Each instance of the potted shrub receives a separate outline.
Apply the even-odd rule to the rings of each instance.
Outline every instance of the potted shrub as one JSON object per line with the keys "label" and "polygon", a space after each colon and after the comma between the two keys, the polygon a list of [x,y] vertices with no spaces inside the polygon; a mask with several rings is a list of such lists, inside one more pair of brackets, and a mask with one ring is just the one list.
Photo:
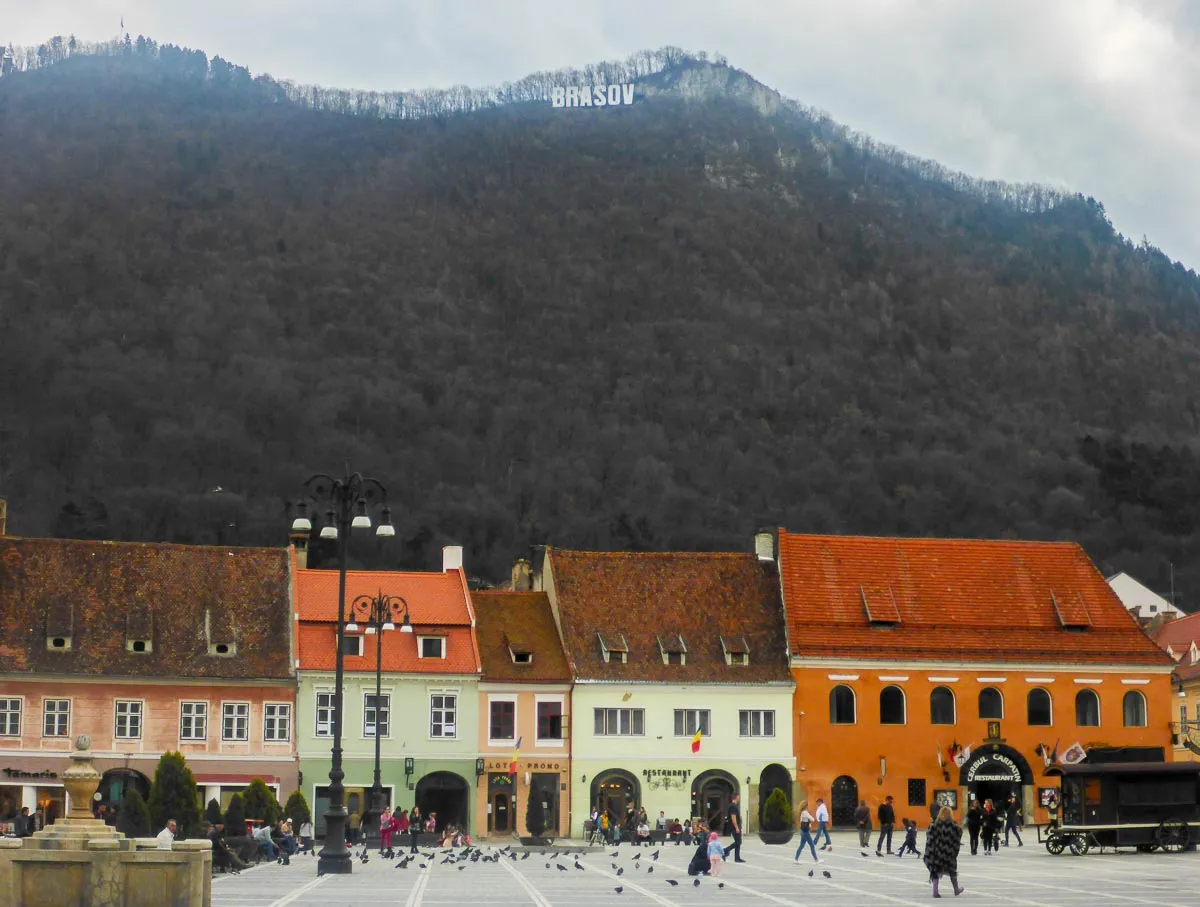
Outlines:
{"label": "potted shrub", "polygon": [[543,835],[546,828],[545,811],[542,802],[542,795],[540,791],[530,789],[527,794],[525,821],[528,836],[519,838],[522,844],[528,846],[549,846],[554,842]]}
{"label": "potted shrub", "polygon": [[767,844],[784,844],[790,841],[793,835],[793,826],[790,802],[783,788],[775,788],[770,794],[764,804],[761,827],[759,833],[760,840]]}

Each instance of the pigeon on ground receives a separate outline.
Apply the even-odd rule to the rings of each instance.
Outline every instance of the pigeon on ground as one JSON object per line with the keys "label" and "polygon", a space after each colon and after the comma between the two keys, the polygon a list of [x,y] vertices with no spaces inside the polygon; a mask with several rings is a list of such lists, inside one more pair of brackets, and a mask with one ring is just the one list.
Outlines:
{"label": "pigeon on ground", "polygon": [[616,873],[618,877],[623,875],[623,868],[618,868]]}
{"label": "pigeon on ground", "polygon": [[812,870],[811,869],[808,873],[808,877],[812,878],[813,876],[814,878],[814,871]]}
{"label": "pigeon on ground", "polygon": [[461,871],[466,868],[464,867],[466,866],[460,865],[456,868],[460,871]]}
{"label": "pigeon on ground", "polygon": [[566,867],[560,864],[556,864],[556,868],[560,871],[567,871]]}
{"label": "pigeon on ground", "polygon": [[822,872],[822,875],[826,878],[830,878],[832,877],[830,872],[826,870]]}
{"label": "pigeon on ground", "polygon": [[427,864],[425,863],[420,863],[419,866],[420,869],[425,869],[427,868]]}
{"label": "pigeon on ground", "polygon": [[577,860],[574,865],[574,868],[578,870],[584,870],[584,868]]}
{"label": "pigeon on ground", "polygon": [[520,859],[522,860],[526,860],[529,858],[530,854],[527,852],[522,855]]}
{"label": "pigeon on ground", "polygon": [[678,885],[679,884],[677,880],[671,879],[666,880],[666,883],[674,887]]}
{"label": "pigeon on ground", "polygon": [[546,870],[547,869],[550,869],[551,865],[548,861],[545,865]]}
{"label": "pigeon on ground", "polygon": [[654,866],[648,867],[647,874],[652,874],[654,870]]}
{"label": "pigeon on ground", "polygon": [[615,887],[614,891],[619,894],[623,892],[623,888],[622,886],[618,886],[616,887]]}
{"label": "pigeon on ground", "polygon": [[695,878],[693,884],[694,887],[699,887],[701,883],[701,881],[699,878]]}
{"label": "pigeon on ground", "polygon": [[635,861],[640,860],[641,856],[641,852],[639,851],[635,851],[634,854],[634,859]]}
{"label": "pigeon on ground", "polygon": [[723,889],[725,887],[725,883],[721,882],[717,885],[719,889]]}
{"label": "pigeon on ground", "polygon": [[616,857],[619,855],[619,851],[615,851],[610,854],[611,857]]}
{"label": "pigeon on ground", "polygon": [[656,861],[658,860],[660,851],[656,851],[652,854],[651,855],[651,859]]}

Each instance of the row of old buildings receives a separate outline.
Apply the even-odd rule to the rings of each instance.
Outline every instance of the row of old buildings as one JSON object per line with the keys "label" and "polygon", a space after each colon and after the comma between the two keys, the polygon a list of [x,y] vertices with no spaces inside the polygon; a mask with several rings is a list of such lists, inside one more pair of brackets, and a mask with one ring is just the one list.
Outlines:
{"label": "row of old buildings", "polygon": [[[348,571],[345,600],[386,595],[403,605],[391,629],[373,633],[361,619],[345,634],[342,727],[349,809],[361,812],[373,781],[378,735],[380,780],[390,803],[434,812],[482,837],[524,832],[531,801],[552,835],[580,834],[590,808],[645,807],[652,816],[720,818],[738,793],[752,829],[769,790],[832,803],[834,823],[847,823],[855,805],[894,796],[900,814],[920,818],[943,802],[961,810],[969,797],[1020,796],[1028,820],[1043,820],[1044,759],[1078,746],[1172,746],[1175,661],[1148,638],[1077,544],[822,536],[779,531],[759,534],[743,553],[622,553],[543,549],[516,564],[508,589],[470,589],[460,548],[445,548],[441,569],[428,572]],[[339,574],[306,568],[305,539],[285,549],[253,549],[0,537],[0,821],[23,805],[63,811],[62,774],[74,736],[87,733],[105,779],[97,797],[115,802],[129,785],[144,789],[163,750],[184,752],[206,797],[222,803],[257,776],[283,796],[300,789],[319,816],[325,807],[335,706]]]}

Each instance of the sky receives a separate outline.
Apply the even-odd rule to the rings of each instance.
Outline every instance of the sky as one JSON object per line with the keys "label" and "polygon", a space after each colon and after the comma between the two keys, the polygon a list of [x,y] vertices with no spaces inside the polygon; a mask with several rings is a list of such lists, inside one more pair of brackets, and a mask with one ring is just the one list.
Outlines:
{"label": "sky", "polygon": [[1116,228],[1136,242],[1146,237],[1172,258],[1200,271],[1200,2],[1193,0],[611,0],[191,0],[0,0],[0,43],[36,44],[57,33],[98,41],[117,35],[123,16],[126,32],[199,49],[282,80],[344,88],[384,90],[493,85],[539,71],[626,57],[636,50],[667,45],[723,53],[728,61],[784,95],[827,112],[837,121],[911,153],[982,178],[1040,182],[1100,199]]}

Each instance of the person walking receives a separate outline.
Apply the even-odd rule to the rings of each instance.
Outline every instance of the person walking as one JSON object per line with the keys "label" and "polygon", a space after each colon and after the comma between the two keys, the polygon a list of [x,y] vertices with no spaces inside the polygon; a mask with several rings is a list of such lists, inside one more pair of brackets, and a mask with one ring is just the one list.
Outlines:
{"label": "person walking", "polygon": [[422,829],[423,819],[419,807],[415,805],[409,814],[409,826],[411,847],[410,852],[414,854],[418,852],[420,833]]}
{"label": "person walking", "polygon": [[962,829],[955,823],[952,810],[947,806],[943,806],[928,834],[924,861],[929,871],[933,890],[932,897],[940,899],[939,882],[942,875],[949,875],[955,897],[961,894],[966,890],[959,886],[957,876],[957,858],[961,843]]}
{"label": "person walking", "polygon": [[822,862],[817,855],[812,830],[813,824],[816,820],[807,808],[807,801],[803,801],[800,807],[799,825],[801,834],[801,840],[794,857],[794,863],[799,863],[800,857],[806,845],[810,848],[814,862]]}
{"label": "person walking", "polygon": [[314,837],[314,829],[313,824],[310,818],[301,823],[299,832],[302,848],[302,852],[309,853],[313,853]]}
{"label": "person walking", "polygon": [[981,836],[985,855],[990,855],[994,849],[999,850],[999,826],[1000,820],[992,800],[988,798],[984,803],[981,820]]}
{"label": "person walking", "polygon": [[871,815],[870,808],[866,805],[865,800],[860,800],[860,805],[854,810],[853,817],[858,831],[860,847],[865,848],[869,848],[871,828]]}
{"label": "person walking", "polygon": [[1015,836],[1019,847],[1024,845],[1019,832],[1020,819],[1022,811],[1015,795],[1010,793],[1005,814],[1005,825],[1004,846],[1009,846],[1009,837],[1010,833]]}
{"label": "person walking", "polygon": [[733,838],[733,843],[723,850],[723,856],[727,859],[730,853],[734,854],[735,862],[740,863],[747,862],[741,857],[742,829],[740,807],[740,795],[735,793],[732,797],[727,817]]}
{"label": "person walking", "polygon": [[897,854],[897,858],[902,858],[906,852],[919,856],[922,854],[916,848],[917,838],[918,826],[915,820],[906,818],[901,821],[906,833],[904,840]]}
{"label": "person walking", "polygon": [[977,855],[983,812],[977,799],[972,798],[966,816],[966,826],[969,836],[971,855]]}
{"label": "person walking", "polygon": [[709,874],[714,877],[719,877],[722,873],[722,869],[726,852],[722,847],[719,841],[718,832],[714,831],[709,834],[707,854],[710,862]]}
{"label": "person walking", "polygon": [[821,846],[821,850],[826,851],[832,851],[832,843],[828,831],[829,817],[830,819],[828,808],[822,798],[817,799],[816,819],[818,826],[815,840],[819,841],[824,834],[825,844]]}
{"label": "person walking", "polygon": [[887,795],[884,803],[878,807],[877,814],[880,825],[880,829],[876,849],[876,856],[882,856],[881,851],[886,839],[887,851],[888,856],[892,854],[892,837],[895,821],[895,816],[892,795]]}

